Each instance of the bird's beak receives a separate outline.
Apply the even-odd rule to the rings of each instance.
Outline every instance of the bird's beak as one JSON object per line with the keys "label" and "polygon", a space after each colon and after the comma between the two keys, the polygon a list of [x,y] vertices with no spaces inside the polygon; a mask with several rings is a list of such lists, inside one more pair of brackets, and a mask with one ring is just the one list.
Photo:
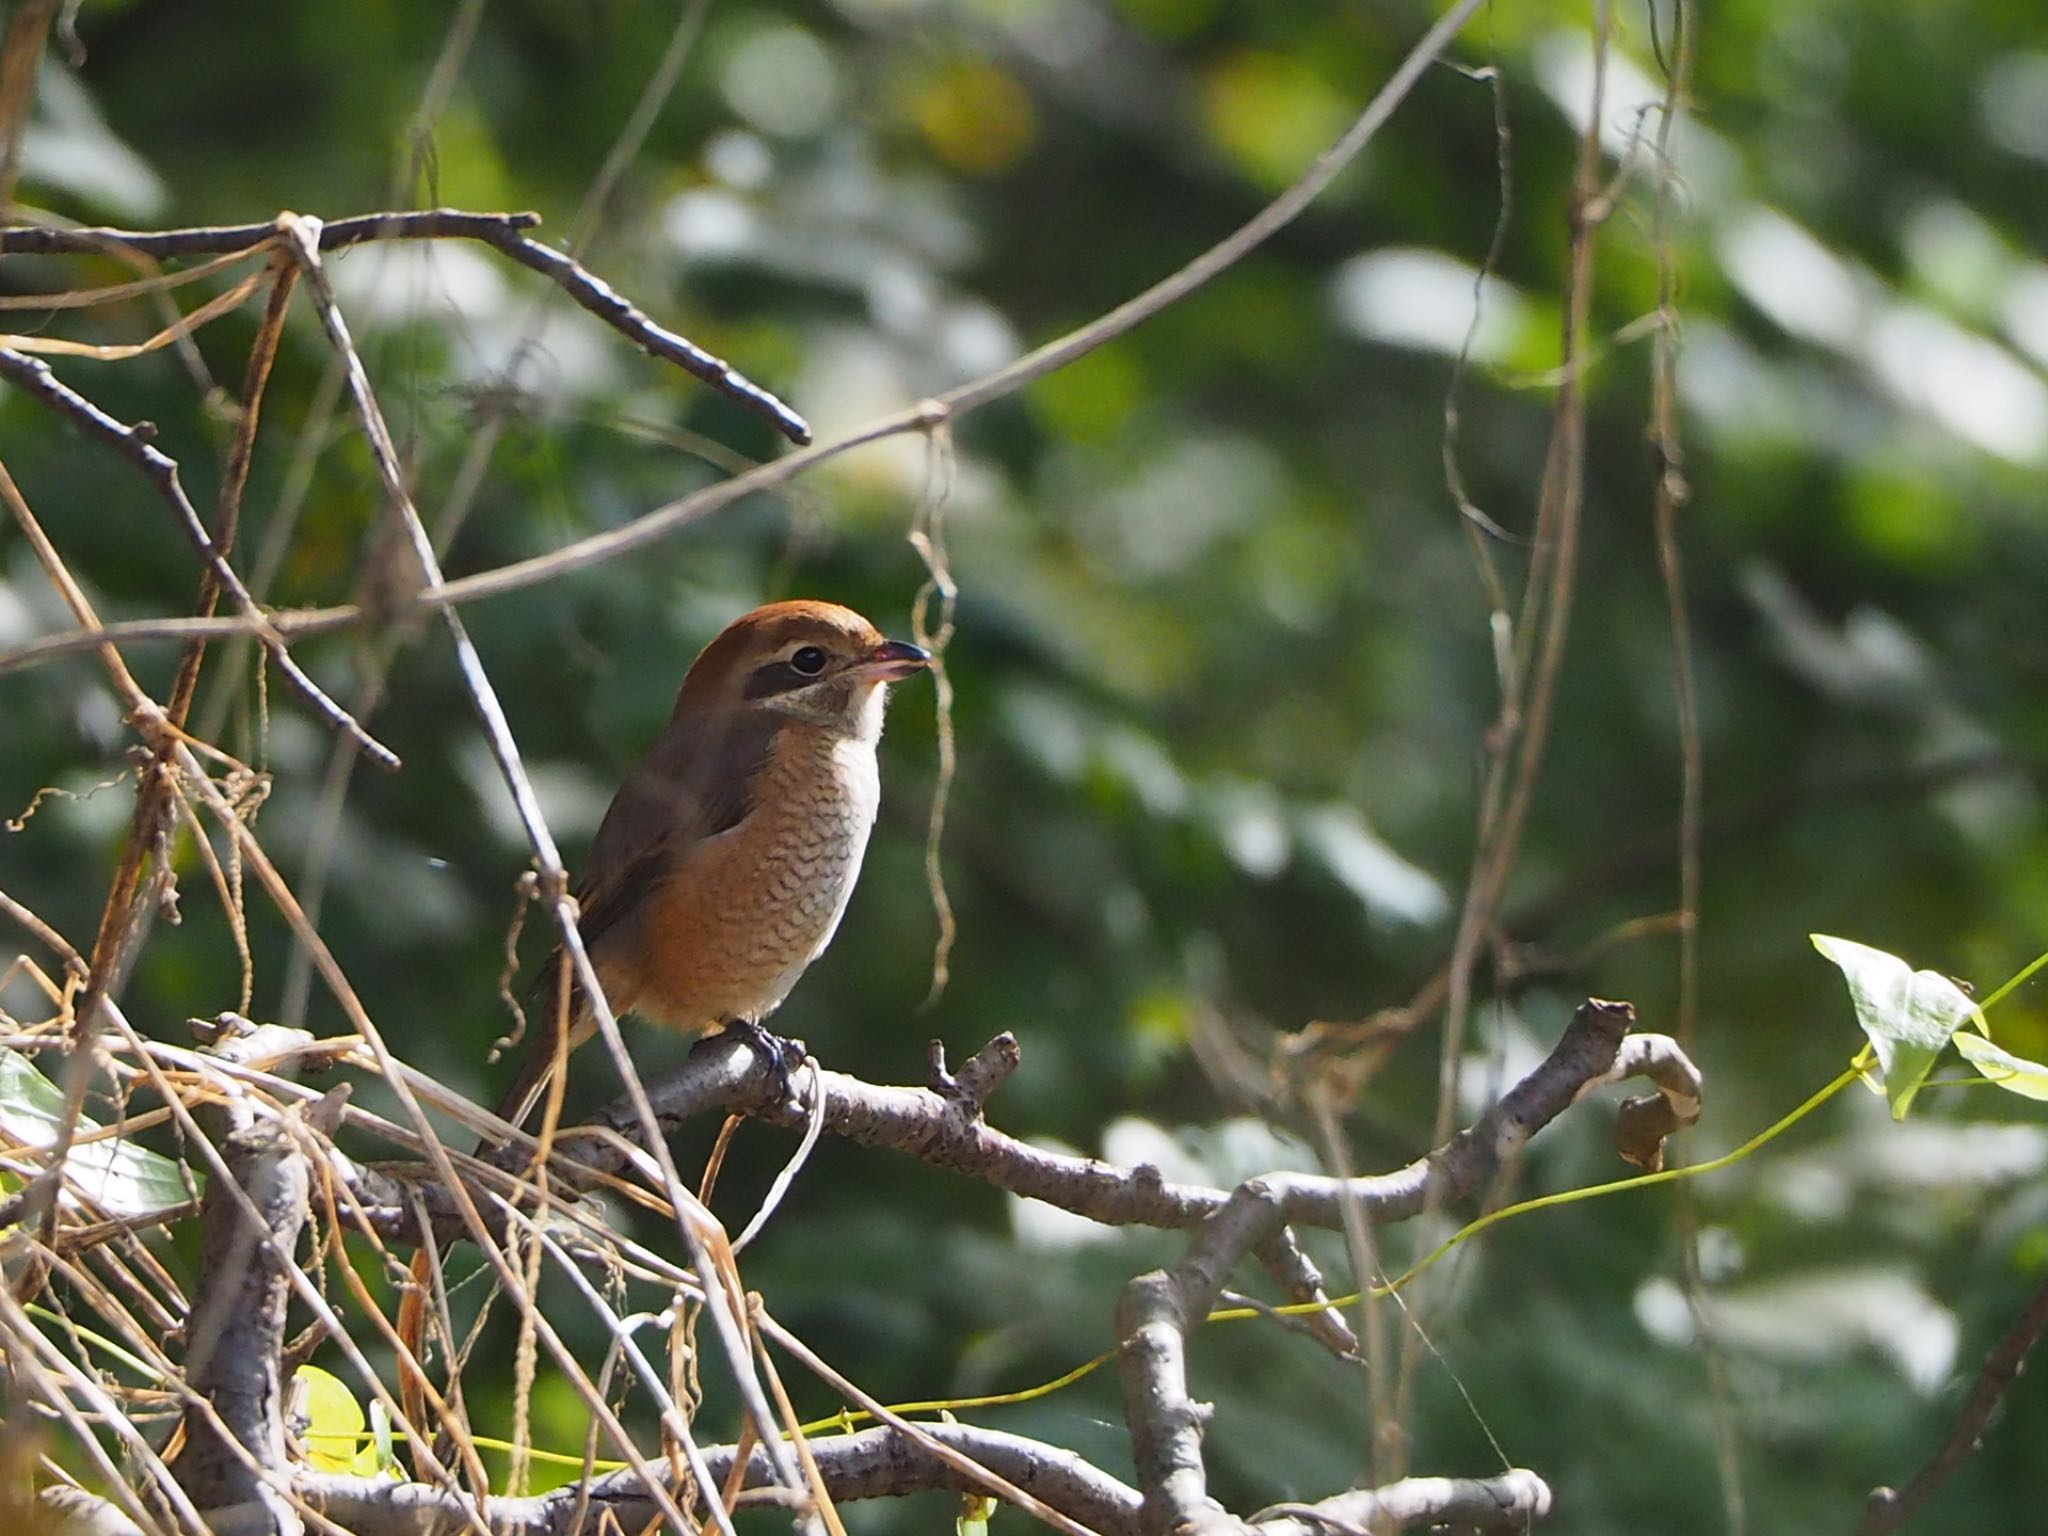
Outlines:
{"label": "bird's beak", "polygon": [[927,669],[932,662],[928,652],[914,644],[892,639],[882,642],[858,662],[859,669],[880,682],[893,682]]}

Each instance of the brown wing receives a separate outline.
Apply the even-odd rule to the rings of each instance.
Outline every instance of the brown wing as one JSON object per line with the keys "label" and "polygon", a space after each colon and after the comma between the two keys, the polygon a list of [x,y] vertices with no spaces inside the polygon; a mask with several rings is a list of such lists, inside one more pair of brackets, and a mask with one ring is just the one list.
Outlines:
{"label": "brown wing", "polygon": [[[619,788],[603,819],[574,890],[580,906],[579,931],[594,956],[608,934],[626,931],[660,879],[674,851],[736,826],[752,808],[755,785],[782,718],[767,710],[680,713]],[[551,1074],[555,1055],[553,1029],[537,1030],[516,1080],[499,1106],[499,1115],[517,1125],[526,1118]],[[538,974],[529,994],[540,1018],[553,1019],[562,954],[558,946]],[[571,1049],[587,1036],[591,1024],[587,1010],[576,1007],[570,1021]]]}
{"label": "brown wing", "polygon": [[650,752],[628,775],[603,818],[575,888],[580,907],[579,926],[587,945],[594,947],[637,913],[675,852],[737,825],[752,808],[754,789],[783,717],[770,711],[751,710],[682,716],[671,722]]}

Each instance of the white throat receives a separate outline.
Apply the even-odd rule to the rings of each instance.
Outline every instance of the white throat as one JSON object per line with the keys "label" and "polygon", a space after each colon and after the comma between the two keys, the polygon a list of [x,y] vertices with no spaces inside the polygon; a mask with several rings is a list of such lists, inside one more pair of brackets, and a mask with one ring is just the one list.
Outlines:
{"label": "white throat", "polygon": [[883,728],[887,689],[882,684],[871,684],[865,697],[858,705],[854,717],[851,738],[871,749],[879,742]]}

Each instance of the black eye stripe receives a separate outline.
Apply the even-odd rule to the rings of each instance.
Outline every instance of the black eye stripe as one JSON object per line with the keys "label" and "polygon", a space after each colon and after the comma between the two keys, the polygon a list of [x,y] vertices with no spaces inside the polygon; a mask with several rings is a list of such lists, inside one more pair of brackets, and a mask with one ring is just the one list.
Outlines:
{"label": "black eye stripe", "polygon": [[787,660],[769,663],[755,669],[748,678],[742,695],[748,699],[758,699],[796,691],[818,683],[818,676],[802,674]]}

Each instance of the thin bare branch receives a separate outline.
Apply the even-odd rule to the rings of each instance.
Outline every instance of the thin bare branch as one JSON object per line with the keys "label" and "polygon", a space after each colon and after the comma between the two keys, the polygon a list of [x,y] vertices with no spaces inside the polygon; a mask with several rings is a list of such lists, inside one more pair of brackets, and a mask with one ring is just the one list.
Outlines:
{"label": "thin bare branch", "polygon": [[[760,491],[771,489],[850,451],[903,433],[927,431],[1011,394],[1120,336],[1201,287],[1291,222],[1368,143],[1483,1],[1461,0],[1417,43],[1353,125],[1301,178],[1255,218],[1182,268],[1091,324],[1075,329],[995,372],[904,411],[881,417],[836,439],[808,446],[658,507],[617,528],[594,534],[542,555],[443,583],[411,599],[419,608],[436,609],[506,595],[636,552]],[[94,241],[134,240],[153,253],[208,253],[254,245],[277,231],[274,224],[172,232],[156,238],[129,231],[0,230],[0,251],[94,249]],[[538,222],[532,215],[479,215],[440,210],[425,214],[388,215],[397,238],[467,237],[497,244],[517,233],[491,234],[495,221]],[[255,625],[222,618],[203,625],[190,619],[107,626],[108,638],[118,643],[263,632]],[[367,617],[358,605],[271,615],[276,634],[288,638],[354,627]],[[0,653],[0,673],[98,644],[83,637],[51,637]],[[378,237],[376,216],[321,224],[317,242],[323,251]]]}
{"label": "thin bare branch", "polygon": [[370,760],[387,769],[397,769],[400,760],[312,681],[291,657],[282,636],[262,622],[261,613],[248,591],[212,539],[180,484],[177,463],[149,442],[150,430],[121,423],[58,379],[47,365],[39,360],[0,347],[0,374],[136,465],[156,486],[177,515],[178,524],[199,555],[209,576],[242,608],[244,618],[253,624],[273,662],[326,724],[348,736]]}
{"label": "thin bare branch", "polygon": [[[541,222],[537,213],[481,213],[439,209],[364,215],[318,223],[317,249],[324,253],[371,241],[462,238],[479,241],[553,282],[580,305],[652,355],[673,364],[769,420],[786,437],[800,445],[811,441],[809,425],[789,406],[683,336],[661,326],[570,257],[523,234]],[[276,240],[280,221],[297,216],[288,214],[271,223],[151,232],[98,227],[69,230],[27,225],[0,230],[0,253],[92,253],[118,248],[158,257],[221,253],[247,249]]]}
{"label": "thin bare branch", "polygon": [[[275,240],[279,226],[274,220],[243,225],[193,227],[167,231],[142,231],[100,226],[62,228],[44,225],[20,225],[0,229],[0,254],[97,254],[116,248],[159,258],[204,255],[249,250]],[[479,213],[448,209],[362,215],[325,222],[319,235],[322,252],[342,249],[368,241],[461,238],[492,240],[500,231],[515,234],[542,223],[538,213]]]}
{"label": "thin bare branch", "polygon": [[2009,1328],[1987,1357],[1945,1443],[1901,1491],[1881,1486],[1870,1493],[1856,1536],[1886,1536],[1899,1529],[1979,1448],[1985,1427],[2022,1370],[2028,1356],[2048,1327],[2048,1283],[2035,1290]]}

